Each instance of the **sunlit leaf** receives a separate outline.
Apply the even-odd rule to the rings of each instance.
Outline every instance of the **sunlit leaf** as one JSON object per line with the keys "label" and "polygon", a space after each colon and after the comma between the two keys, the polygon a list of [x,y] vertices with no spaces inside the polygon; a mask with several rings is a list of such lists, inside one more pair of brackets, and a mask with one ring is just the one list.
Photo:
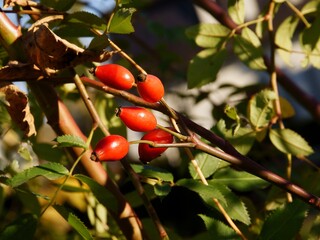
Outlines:
{"label": "sunlit leaf", "polygon": [[240,60],[249,67],[255,70],[265,70],[266,68],[263,58],[263,53],[260,41],[255,33],[248,28],[244,28],[242,32],[242,35],[236,35],[234,38],[234,51],[237,55]]}
{"label": "sunlit leaf", "polygon": [[218,73],[222,66],[226,58],[226,49],[218,52],[214,49],[205,49],[197,54],[194,58],[190,61],[187,73],[188,88],[193,88],[202,86],[211,82],[215,81]]}
{"label": "sunlit leaf", "polygon": [[220,24],[199,23],[201,24],[199,24],[191,27],[186,30],[186,35],[190,38],[194,40],[198,46],[205,48],[217,48],[226,38],[230,32],[230,29],[229,29],[224,26]]}
{"label": "sunlit leaf", "polygon": [[275,114],[274,109],[273,102],[276,98],[276,94],[273,91],[269,90],[264,90],[254,95],[250,100],[248,107],[248,117],[252,125],[256,128],[263,128],[268,126],[270,121],[274,115]]}
{"label": "sunlit leaf", "polygon": [[209,180],[209,182],[217,183],[218,184],[225,185],[235,190],[242,192],[250,191],[263,188],[269,185],[269,183],[264,180],[249,173],[244,171],[238,171],[231,168],[223,168],[218,171],[213,175],[212,180]]}
{"label": "sunlit leaf", "polygon": [[0,234],[0,239],[3,240],[8,240],[17,239],[15,240],[22,239],[34,239],[34,237],[38,223],[38,221],[37,217],[33,214],[28,213],[18,217],[15,221],[5,227]]}
{"label": "sunlit leaf", "polygon": [[286,204],[285,207],[275,210],[266,220],[259,235],[259,240],[274,239],[289,240],[294,239],[297,234],[298,234],[301,227],[305,218],[308,209],[308,205],[300,201],[296,200],[295,202]]}
{"label": "sunlit leaf", "polygon": [[245,8],[244,1],[242,0],[228,0],[228,11],[229,15],[235,23],[240,24],[244,23],[245,17]]}
{"label": "sunlit leaf", "polygon": [[278,98],[280,99],[281,113],[282,118],[289,118],[294,116],[295,115],[295,111],[293,107],[290,102],[286,99],[282,97]]}
{"label": "sunlit leaf", "polygon": [[216,125],[217,129],[237,150],[244,155],[246,155],[251,149],[254,143],[256,135],[254,130],[250,128],[244,127],[240,127],[240,125],[238,125],[238,127],[235,132],[233,128],[231,128],[227,129],[226,126],[225,122],[222,118]]}
{"label": "sunlit leaf", "polygon": [[317,68],[320,68],[320,34],[318,30],[320,27],[320,16],[318,15],[317,15],[314,21],[311,25],[311,27],[305,29],[305,30],[301,32],[300,37],[300,43],[306,55],[306,57],[303,63],[305,68],[308,64],[310,64]]}
{"label": "sunlit leaf", "polygon": [[91,234],[90,232],[81,220],[73,213],[66,208],[62,206],[58,205],[53,205],[54,209],[66,220],[77,233],[83,237],[83,239],[88,239],[86,240],[94,239]]}
{"label": "sunlit leaf", "polygon": [[[219,167],[222,160],[219,159],[215,157],[205,153],[199,153],[194,156],[194,157],[199,167],[205,178],[206,178],[212,175]],[[190,161],[189,166],[189,171],[191,175],[194,179],[198,179],[200,178],[194,167],[192,163]]]}
{"label": "sunlit leaf", "polygon": [[284,20],[280,25],[277,30],[275,36],[275,42],[280,48],[277,49],[278,52],[284,61],[284,62],[290,66],[292,66],[291,60],[292,42],[292,38],[297,26],[299,22],[299,18],[298,18],[294,16],[290,16]]}
{"label": "sunlit leaf", "polygon": [[63,136],[58,136],[55,140],[58,144],[55,146],[60,147],[77,147],[85,149],[89,148],[88,147],[86,143],[85,143],[83,139],[78,136],[72,135],[61,135]]}
{"label": "sunlit leaf", "polygon": [[112,33],[127,34],[135,31],[131,23],[131,20],[133,13],[137,10],[133,8],[121,8],[117,10],[116,11],[112,17],[108,31],[108,32]]}
{"label": "sunlit leaf", "polygon": [[274,146],[280,151],[284,153],[292,154],[296,156],[307,156],[313,153],[314,152],[312,148],[299,134],[290,129],[271,129],[269,132],[269,137]]}
{"label": "sunlit leaf", "polygon": [[301,13],[304,15],[311,13],[313,13],[319,11],[320,11],[319,7],[320,3],[319,0],[312,0],[307,2],[306,3],[303,7],[302,6]]}
{"label": "sunlit leaf", "polygon": [[69,171],[63,165],[56,163],[46,163],[41,165],[27,169],[17,174],[13,177],[9,179],[8,178],[7,184],[8,184],[12,187],[16,187],[28,181],[33,178],[37,177],[38,176],[43,176],[48,179],[50,180],[54,180],[65,176],[68,175]]}

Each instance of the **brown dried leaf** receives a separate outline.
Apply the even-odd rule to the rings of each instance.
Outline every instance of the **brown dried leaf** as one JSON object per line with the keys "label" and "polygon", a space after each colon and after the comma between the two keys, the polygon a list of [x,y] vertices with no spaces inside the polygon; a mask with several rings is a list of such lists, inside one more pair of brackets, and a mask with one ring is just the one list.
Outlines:
{"label": "brown dried leaf", "polygon": [[[69,67],[73,67],[77,65],[85,62],[98,61],[104,61],[111,57],[112,53],[108,52],[95,53],[95,52],[81,48],[76,45],[69,42],[63,39],[58,36],[48,28],[46,23],[44,19],[42,19],[32,26],[24,38],[25,47],[28,54],[32,62],[48,75],[55,72],[57,70]],[[60,20],[59,16],[55,16],[55,18],[48,18],[47,21]]]}
{"label": "brown dried leaf", "polygon": [[11,63],[6,66],[0,68],[0,79],[7,82],[10,81],[22,81],[39,80],[43,78],[43,74],[36,66],[32,64],[16,63]]}
{"label": "brown dried leaf", "polygon": [[29,137],[36,134],[33,115],[31,114],[30,109],[28,102],[28,99],[25,93],[21,91],[18,87],[12,84],[8,83],[0,83],[0,93],[4,94],[5,98],[7,102],[7,110],[10,115],[12,119],[17,125],[25,134],[28,138]]}

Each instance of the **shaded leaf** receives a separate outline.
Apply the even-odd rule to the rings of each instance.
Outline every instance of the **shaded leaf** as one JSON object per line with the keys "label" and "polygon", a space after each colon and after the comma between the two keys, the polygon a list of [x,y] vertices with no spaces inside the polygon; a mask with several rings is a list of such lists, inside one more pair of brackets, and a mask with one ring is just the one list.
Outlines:
{"label": "shaded leaf", "polygon": [[156,183],[154,186],[154,193],[158,196],[162,197],[168,195],[170,193],[171,189],[171,185],[169,183],[165,183],[166,182],[162,183]]}
{"label": "shaded leaf", "polygon": [[149,165],[143,165],[135,164],[131,164],[131,165],[135,172],[141,176],[145,176],[144,177],[156,179],[162,182],[162,181],[169,182],[173,182],[173,174],[168,171],[167,170],[156,167]]}
{"label": "shaded leaf", "polygon": [[62,206],[58,205],[53,205],[54,209],[68,222],[75,231],[85,239],[87,240],[94,239],[91,234],[90,232],[84,224],[75,214],[71,212],[66,208]]}
{"label": "shaded leaf", "polygon": [[269,137],[274,146],[280,151],[284,153],[296,155],[294,156],[307,156],[313,153],[314,152],[312,148],[299,134],[290,129],[271,129],[269,132]]}
{"label": "shaded leaf", "polygon": [[112,17],[108,31],[108,32],[112,33],[127,34],[135,31],[131,23],[131,20],[133,13],[137,10],[133,8],[121,8],[117,10],[116,11]]}
{"label": "shaded leaf", "polygon": [[97,36],[93,38],[89,45],[87,49],[89,49],[95,51],[101,51],[103,50],[109,45],[108,38],[106,35],[99,35],[101,36]]}
{"label": "shaded leaf", "polygon": [[34,123],[34,118],[31,112],[27,95],[23,92],[16,86],[12,84],[6,83],[0,83],[0,94],[3,94],[6,102],[6,107],[9,114],[13,122],[24,132],[25,136],[29,137],[33,135],[36,135],[36,131]]}
{"label": "shaded leaf", "polygon": [[84,175],[78,174],[77,174],[73,176],[73,177],[88,185],[88,186],[98,201],[108,209],[116,212],[118,208],[117,199],[103,186],[99,184],[91,178],[88,177]]}
{"label": "shaded leaf", "polygon": [[258,239],[263,240],[274,239],[289,240],[294,239],[297,234],[298,234],[301,227],[306,216],[307,211],[309,207],[303,202],[297,200],[292,203],[288,203],[282,208],[275,210],[266,220],[263,226]]}
{"label": "shaded leaf", "polygon": [[186,30],[186,35],[190,38],[194,40],[198,46],[205,48],[218,48],[223,42],[226,38],[230,32],[230,29],[229,29],[224,26],[220,24],[199,23],[201,24],[199,24],[191,27]]}
{"label": "shaded leaf", "polygon": [[245,17],[245,10],[244,1],[242,0],[228,0],[228,11],[229,15],[235,23],[240,24],[244,23]]}
{"label": "shaded leaf", "polygon": [[66,19],[67,21],[73,23],[71,22],[79,23],[79,22],[83,25],[81,26],[87,25],[93,28],[101,30],[105,30],[106,28],[106,21],[98,16],[90,12],[82,11],[76,11],[78,12],[74,12],[68,15]]}
{"label": "shaded leaf", "polygon": [[[219,167],[222,160],[208,154],[201,152],[203,153],[199,153],[194,156],[196,161],[197,161],[199,167],[203,174],[205,178],[207,178],[213,174]],[[189,171],[192,177],[192,178],[196,179],[200,179],[200,178],[194,167],[192,163],[190,161],[189,166]]]}
{"label": "shaded leaf", "polygon": [[8,240],[17,239],[15,240],[24,239],[34,239],[34,237],[36,230],[38,222],[38,218],[33,214],[28,213],[20,216],[13,222],[5,227],[1,233],[0,234],[0,239],[4,240]]}
{"label": "shaded leaf", "polygon": [[81,137],[73,135],[61,135],[63,136],[58,136],[55,140],[58,144],[54,146],[59,147],[77,147],[85,149],[88,149],[88,147],[87,145]]}
{"label": "shaded leaf", "polygon": [[41,0],[40,3],[46,6],[54,9],[58,11],[66,11],[68,10],[75,4],[76,0],[53,0],[55,1],[49,0]]}
{"label": "shaded leaf", "polygon": [[220,202],[220,203],[226,211],[230,217],[234,220],[237,220],[247,225],[250,225],[251,221],[250,217],[245,205],[237,195],[232,192],[229,188],[222,184],[218,183],[210,182],[209,185],[219,190],[222,194],[226,200],[226,203]]}
{"label": "shaded leaf", "polygon": [[57,163],[46,163],[41,165],[27,169],[17,174],[11,178],[7,180],[7,184],[11,186],[12,187],[16,187],[28,181],[33,178],[37,177],[38,176],[42,176],[50,180],[54,180],[62,177],[68,175],[69,171],[62,165]]}
{"label": "shaded leaf", "polygon": [[200,52],[190,61],[187,73],[188,88],[193,88],[202,86],[211,82],[215,81],[218,73],[222,66],[226,58],[226,49],[218,52],[214,49],[207,49]]}
{"label": "shaded leaf", "polygon": [[212,180],[209,180],[210,183],[215,183],[228,186],[229,187],[237,191],[243,192],[250,191],[267,187],[269,184],[268,182],[247,172],[242,171],[238,171],[231,168],[223,168],[218,171],[213,175]]}
{"label": "shaded leaf", "polygon": [[240,238],[233,229],[221,222],[217,220],[202,214],[199,214],[205,225],[207,230],[208,231],[198,235],[193,239],[199,240],[203,240],[210,239],[213,235],[215,240],[236,239],[240,239]]}
{"label": "shaded leaf", "polygon": [[176,186],[184,187],[196,193],[202,198],[204,202],[210,206],[215,207],[216,207],[216,205],[213,200],[214,198],[218,199],[221,203],[226,203],[226,199],[220,191],[214,187],[210,185],[205,185],[197,180],[189,179],[180,179],[180,180],[176,182]]}
{"label": "shaded leaf", "polygon": [[306,4],[302,7],[301,12],[304,15],[312,13],[317,12],[320,10],[319,8],[320,4],[319,0],[313,0],[306,2]]}

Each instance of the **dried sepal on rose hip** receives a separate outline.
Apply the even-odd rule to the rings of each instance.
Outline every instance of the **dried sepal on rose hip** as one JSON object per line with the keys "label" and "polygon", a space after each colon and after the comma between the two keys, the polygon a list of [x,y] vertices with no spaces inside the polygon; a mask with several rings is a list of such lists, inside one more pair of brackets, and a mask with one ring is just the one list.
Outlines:
{"label": "dried sepal on rose hip", "polygon": [[127,140],[123,137],[119,135],[111,135],[103,138],[98,142],[91,155],[90,159],[97,162],[100,161],[116,161],[120,160],[126,156],[129,150],[129,144]]}
{"label": "dried sepal on rose hip", "polygon": [[116,110],[116,114],[128,128],[134,131],[145,132],[150,131],[156,128],[157,124],[157,120],[156,118],[151,111],[145,108],[141,107],[134,106],[131,106],[127,107],[121,107]]}
{"label": "dried sepal on rose hip", "polygon": [[134,76],[132,74],[128,69],[120,65],[116,64],[106,64],[104,65],[98,66],[92,71],[95,76],[103,83],[108,86],[119,90],[127,90],[131,89],[135,82]]}
{"label": "dried sepal on rose hip", "polygon": [[[164,152],[167,150],[167,147],[153,147],[146,143],[139,143],[138,150],[139,157],[140,159],[143,163],[147,163],[158,157]],[[162,144],[168,144],[173,143],[173,136],[168,132],[161,129],[155,129],[145,134],[141,139],[142,140],[146,140],[151,141],[155,143]]]}
{"label": "dried sepal on rose hip", "polygon": [[139,74],[137,78],[137,89],[139,94],[145,101],[153,103],[160,101],[164,95],[165,92],[164,87],[160,79],[157,77],[153,75],[149,74],[145,75],[146,74]]}

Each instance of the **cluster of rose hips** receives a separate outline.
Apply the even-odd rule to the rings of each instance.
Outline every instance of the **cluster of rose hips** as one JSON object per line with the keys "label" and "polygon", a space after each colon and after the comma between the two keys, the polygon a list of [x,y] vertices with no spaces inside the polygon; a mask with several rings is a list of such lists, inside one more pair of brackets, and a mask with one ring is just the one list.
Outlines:
{"label": "cluster of rose hips", "polygon": [[[147,163],[161,155],[168,147],[153,147],[149,144],[144,142],[148,141],[157,144],[169,144],[173,142],[173,135],[162,129],[157,128],[157,120],[151,111],[142,107],[133,106],[131,107],[121,107],[117,109],[116,114],[129,129],[140,132],[146,132],[141,139],[142,140],[138,147],[139,158],[143,163]],[[162,82],[158,77],[149,74],[145,75],[142,74],[137,77],[137,82],[131,72],[123,66],[115,64],[106,64],[95,68],[94,73],[97,78],[107,86],[120,90],[129,90],[136,84],[137,89],[139,94],[145,101],[153,103],[161,100],[164,94],[164,88]],[[115,161],[120,160],[126,156],[129,150],[129,142],[123,137],[119,135],[109,135],[99,141],[93,151],[91,158],[94,161]]]}

